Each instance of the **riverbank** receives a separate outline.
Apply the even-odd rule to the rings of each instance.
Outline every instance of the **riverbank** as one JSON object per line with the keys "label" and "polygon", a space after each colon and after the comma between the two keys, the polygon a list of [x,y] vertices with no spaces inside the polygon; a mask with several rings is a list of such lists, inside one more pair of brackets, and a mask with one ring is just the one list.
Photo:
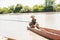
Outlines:
{"label": "riverbank", "polygon": [[[38,13],[43,14],[59,14],[60,12],[36,12],[32,13],[6,13],[9,15],[18,15],[23,14],[21,15],[26,14],[40,14]],[[1,15],[7,15],[5,14],[0,14]]]}

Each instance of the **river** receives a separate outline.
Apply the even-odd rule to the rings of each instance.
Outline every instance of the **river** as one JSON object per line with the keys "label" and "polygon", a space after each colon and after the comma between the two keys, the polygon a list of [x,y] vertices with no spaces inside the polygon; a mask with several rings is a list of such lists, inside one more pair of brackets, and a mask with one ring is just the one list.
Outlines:
{"label": "river", "polygon": [[49,40],[45,38],[34,33],[28,30],[27,29],[28,23],[30,22],[31,18],[30,17],[31,15],[35,15],[35,16],[37,20],[37,22],[38,22],[40,27],[45,27],[55,29],[60,30],[60,26],[59,28],[60,24],[60,12],[48,12],[44,13],[28,13],[24,14],[26,13],[20,14],[6,14],[0,15],[0,35],[7,36],[5,37],[15,38],[17,40]]}

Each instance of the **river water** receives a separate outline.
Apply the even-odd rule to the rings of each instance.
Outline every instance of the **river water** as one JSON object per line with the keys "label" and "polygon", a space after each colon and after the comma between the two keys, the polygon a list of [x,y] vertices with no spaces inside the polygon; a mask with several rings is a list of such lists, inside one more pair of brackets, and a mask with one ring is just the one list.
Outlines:
{"label": "river water", "polygon": [[[31,18],[30,17],[31,15],[35,15],[35,16],[37,20],[37,22],[38,22],[40,27],[45,27],[55,29],[60,30],[60,26],[59,28],[60,24],[60,12],[49,12],[45,13],[28,13],[24,14],[26,13],[21,14],[17,15],[19,14],[6,14],[0,15],[0,35],[8,37],[13,38],[17,40],[49,40],[45,38],[34,33],[28,30],[27,29],[28,23],[30,22]],[[48,13],[49,13],[49,14],[48,15]]]}

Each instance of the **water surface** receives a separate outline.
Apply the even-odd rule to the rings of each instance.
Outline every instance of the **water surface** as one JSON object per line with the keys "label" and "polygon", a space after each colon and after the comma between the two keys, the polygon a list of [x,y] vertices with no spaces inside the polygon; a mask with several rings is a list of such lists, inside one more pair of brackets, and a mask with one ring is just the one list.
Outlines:
{"label": "water surface", "polygon": [[15,38],[17,40],[49,40],[45,38],[34,33],[28,30],[27,29],[28,23],[30,22],[31,18],[30,17],[31,15],[35,15],[38,23],[39,23],[40,27],[46,27],[54,29],[60,30],[60,26],[59,28],[60,24],[60,13],[59,15],[60,12],[56,13],[58,12],[54,13],[50,13],[52,14],[48,13],[50,14],[44,13],[40,13],[36,14],[38,13],[33,14],[35,13],[23,14],[18,15],[16,14],[12,14],[14,15],[8,14],[0,15],[0,35],[7,36],[8,37]]}

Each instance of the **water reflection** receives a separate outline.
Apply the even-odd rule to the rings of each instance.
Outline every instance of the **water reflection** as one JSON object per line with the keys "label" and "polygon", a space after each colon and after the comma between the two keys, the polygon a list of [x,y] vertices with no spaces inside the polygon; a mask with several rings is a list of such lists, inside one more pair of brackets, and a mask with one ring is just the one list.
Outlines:
{"label": "water reflection", "polygon": [[51,27],[53,27],[55,22],[55,19],[54,14],[46,14],[45,20],[46,26]]}

